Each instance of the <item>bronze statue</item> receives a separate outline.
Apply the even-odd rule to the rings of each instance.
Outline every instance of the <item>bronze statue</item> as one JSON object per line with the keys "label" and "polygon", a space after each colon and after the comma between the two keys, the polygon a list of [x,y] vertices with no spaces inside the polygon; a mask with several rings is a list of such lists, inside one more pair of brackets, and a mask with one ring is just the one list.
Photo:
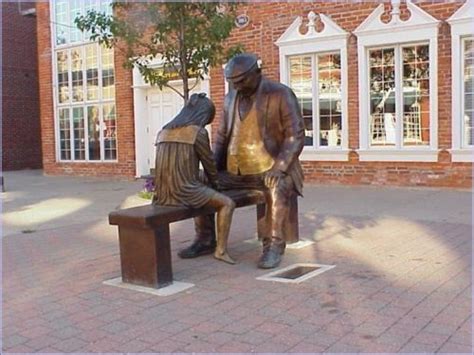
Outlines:
{"label": "bronze statue", "polygon": [[[303,172],[298,159],[304,145],[304,125],[299,104],[295,95],[287,86],[269,80],[262,76],[256,55],[250,54],[240,54],[231,59],[225,69],[225,75],[231,87],[225,98],[224,111],[215,142],[214,152],[218,171],[220,187],[226,189],[262,189],[267,192],[267,202],[271,216],[271,233],[263,238],[263,252],[258,263],[258,268],[272,268],[278,266],[286,246],[283,231],[283,222],[289,211],[289,200],[295,193],[301,195],[303,184]],[[178,255],[183,258],[190,258],[212,253],[216,246],[212,216],[195,217],[196,237],[192,245],[180,251]]]}
{"label": "bronze statue", "polygon": [[[208,132],[204,127],[212,121],[215,115],[215,108],[211,100],[207,99],[205,94],[193,94],[187,104],[174,119],[170,122],[158,133],[156,144],[155,187],[153,199],[153,204],[164,205],[182,205],[192,208],[200,208],[206,206],[217,208],[217,246],[214,256],[218,259],[232,264],[236,263],[226,252],[229,231],[235,204],[229,197],[216,191],[218,185],[217,170],[210,147]],[[203,183],[199,173],[199,165],[200,161],[210,186]]]}

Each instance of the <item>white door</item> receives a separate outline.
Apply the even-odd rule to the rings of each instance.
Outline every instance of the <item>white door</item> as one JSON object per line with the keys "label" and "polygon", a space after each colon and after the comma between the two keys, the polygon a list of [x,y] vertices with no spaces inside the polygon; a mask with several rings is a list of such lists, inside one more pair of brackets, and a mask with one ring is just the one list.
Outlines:
{"label": "white door", "polygon": [[[169,88],[159,89],[145,84],[138,70],[134,69],[133,73],[134,91],[134,115],[136,175],[138,177],[150,174],[150,169],[154,169],[155,161],[155,142],[157,133],[161,130],[164,125],[174,118],[181,109],[183,105],[183,100],[176,92]],[[200,92],[209,93],[209,81],[206,77],[191,93]],[[173,86],[180,92],[182,92],[182,86],[181,82],[175,82]],[[195,84],[191,79],[190,85]]]}
{"label": "white door", "polygon": [[161,130],[163,126],[174,118],[183,106],[183,99],[176,93],[170,89],[161,90],[150,90],[148,97],[149,106],[148,111],[149,115],[148,120],[149,124],[148,129],[148,160],[148,169],[154,169],[155,161],[155,144],[157,133]]}

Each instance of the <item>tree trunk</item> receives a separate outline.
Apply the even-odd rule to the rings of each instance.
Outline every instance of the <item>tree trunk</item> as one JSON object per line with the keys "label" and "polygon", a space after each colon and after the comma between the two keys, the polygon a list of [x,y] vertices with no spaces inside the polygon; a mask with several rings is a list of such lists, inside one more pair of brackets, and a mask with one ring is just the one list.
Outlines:
{"label": "tree trunk", "polygon": [[182,12],[180,15],[180,33],[179,44],[180,48],[179,52],[180,52],[179,58],[181,66],[183,84],[183,88],[184,104],[186,105],[189,99],[189,87],[187,67],[187,61],[186,50],[184,40],[185,32],[184,15]]}

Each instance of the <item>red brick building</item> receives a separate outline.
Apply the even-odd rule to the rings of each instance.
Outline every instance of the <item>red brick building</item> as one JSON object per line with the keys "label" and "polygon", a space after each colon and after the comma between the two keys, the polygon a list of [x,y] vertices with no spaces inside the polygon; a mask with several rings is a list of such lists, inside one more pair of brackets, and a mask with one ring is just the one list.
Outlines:
{"label": "red brick building", "polygon": [[[247,4],[239,8],[239,27],[234,30],[228,43],[243,43],[247,51],[256,53],[262,60],[265,75],[290,86],[299,98],[306,126],[306,143],[301,157],[307,181],[320,183],[460,187],[471,187],[473,152],[473,67],[474,63],[473,26],[473,1],[441,3],[436,1],[383,3],[342,1],[338,2],[280,2]],[[99,6],[108,11],[106,4],[58,1],[52,6],[46,2],[37,4],[38,22],[38,48],[44,169],[47,174],[64,174],[133,177],[147,174],[153,165],[155,133],[180,109],[181,101],[170,89],[161,91],[146,85],[137,71],[128,71],[122,68],[123,58],[84,40],[84,36],[70,25],[74,14],[85,12],[89,6]],[[209,77],[198,85],[197,91],[207,91],[220,111],[226,88],[222,68],[213,68]]]}
{"label": "red brick building", "polygon": [[34,17],[35,3],[2,2],[1,6],[2,26],[2,170],[38,169],[42,167],[40,122],[39,111],[39,95],[38,91],[37,56],[36,18]]}

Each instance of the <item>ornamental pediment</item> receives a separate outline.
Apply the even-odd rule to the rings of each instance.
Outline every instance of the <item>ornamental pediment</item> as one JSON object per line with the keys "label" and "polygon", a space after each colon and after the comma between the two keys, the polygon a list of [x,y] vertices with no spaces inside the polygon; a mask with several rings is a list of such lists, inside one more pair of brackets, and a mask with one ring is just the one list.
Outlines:
{"label": "ornamental pediment", "polygon": [[[312,11],[307,16],[308,23],[304,25],[302,16],[297,17],[293,22],[275,43],[279,46],[282,46],[303,41],[347,37],[348,33],[339,26],[328,16],[320,13],[320,15]],[[302,33],[301,29],[303,27],[307,27],[307,31]]]}
{"label": "ornamental pediment", "polygon": [[390,19],[387,23],[382,20],[382,16],[385,12],[384,4],[380,4],[357,28],[354,32],[357,36],[386,32],[407,31],[411,29],[415,29],[433,26],[437,26],[439,22],[438,20],[422,9],[409,1],[406,2],[407,8],[410,14],[409,19],[400,19],[400,0],[392,0],[392,9],[390,13]]}

